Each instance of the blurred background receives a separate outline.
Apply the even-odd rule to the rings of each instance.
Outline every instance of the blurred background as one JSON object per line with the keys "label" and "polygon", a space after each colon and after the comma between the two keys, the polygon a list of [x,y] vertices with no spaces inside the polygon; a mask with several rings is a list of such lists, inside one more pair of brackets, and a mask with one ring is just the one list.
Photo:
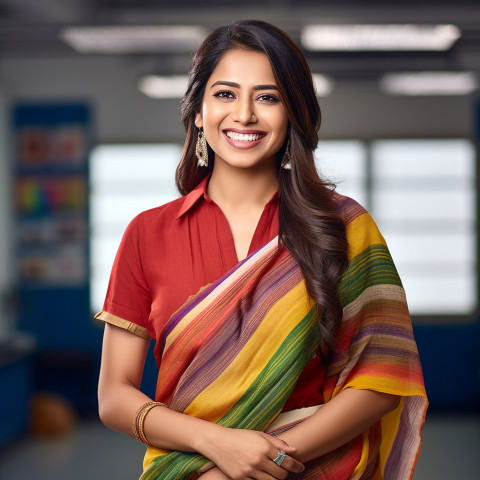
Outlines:
{"label": "blurred background", "polygon": [[[406,290],[423,367],[430,406],[424,430],[424,444],[414,479],[479,479],[480,473],[480,331],[478,301],[478,145],[480,130],[480,4],[470,1],[244,0],[240,2],[203,0],[0,0],[0,479],[78,479],[107,477],[125,480],[139,477],[143,446],[102,426],[97,419],[96,389],[103,327],[91,318],[101,308],[115,251],[128,221],[139,212],[177,198],[173,174],[181,153],[184,134],[179,118],[180,101],[191,56],[205,35],[216,27],[238,19],[253,18],[267,20],[286,30],[304,50],[314,75],[323,118],[316,158],[320,172],[338,183],[338,190],[357,199],[369,209],[385,235]],[[142,385],[147,393],[154,394],[156,369],[150,357]]]}

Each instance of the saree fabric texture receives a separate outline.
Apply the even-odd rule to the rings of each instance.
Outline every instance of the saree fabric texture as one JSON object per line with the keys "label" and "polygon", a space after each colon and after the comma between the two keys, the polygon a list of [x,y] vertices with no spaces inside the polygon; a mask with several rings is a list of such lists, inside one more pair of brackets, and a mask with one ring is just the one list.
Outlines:
{"label": "saree fabric texture", "polygon": [[[347,388],[365,389],[401,396],[398,407],[344,446],[305,464],[306,468],[301,474],[290,474],[288,478],[309,479],[379,479],[398,480],[411,479],[421,444],[421,433],[427,406],[422,373],[403,288],[385,242],[371,216],[355,201],[339,195],[335,197],[346,225],[349,248],[349,265],[338,287],[343,311],[342,323],[336,337],[336,349],[328,349],[320,337],[316,305],[308,294],[301,270],[291,253],[275,237],[211,284],[206,285],[188,299],[168,320],[157,343],[159,367],[156,398],[174,410],[231,428],[250,429],[278,435],[302,422],[302,410],[285,424],[274,423],[286,409],[298,383],[309,381],[319,392],[326,403]],[[200,454],[163,450],[149,446],[144,459],[144,471],[140,480],[187,479],[209,461]],[[115,316],[104,310],[96,318],[108,321]]]}

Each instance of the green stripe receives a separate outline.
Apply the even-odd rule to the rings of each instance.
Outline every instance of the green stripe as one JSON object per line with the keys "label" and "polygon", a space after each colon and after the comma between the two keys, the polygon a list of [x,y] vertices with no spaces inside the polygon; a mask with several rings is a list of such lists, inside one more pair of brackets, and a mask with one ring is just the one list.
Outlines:
{"label": "green stripe", "polygon": [[[316,308],[313,309],[297,324],[271,358],[267,364],[237,403],[227,414],[216,422],[224,427],[263,431],[268,425],[280,412],[291,393],[302,371],[318,347],[320,340]],[[178,452],[176,451],[154,459],[139,480],[182,480],[188,474],[197,470],[209,460],[199,454]]]}
{"label": "green stripe", "polygon": [[351,260],[348,268],[343,276],[339,286],[340,299],[342,307],[344,307],[352,302],[366,289],[372,286],[384,284],[402,286],[400,279],[387,247],[383,245],[371,245]]}
{"label": "green stripe", "polygon": [[286,338],[267,364],[237,403],[226,415],[216,423],[231,428],[238,428],[260,430],[264,430],[272,420],[280,412],[291,393],[297,381],[300,374],[318,347],[320,338],[317,320],[316,308],[313,309],[302,319]]}

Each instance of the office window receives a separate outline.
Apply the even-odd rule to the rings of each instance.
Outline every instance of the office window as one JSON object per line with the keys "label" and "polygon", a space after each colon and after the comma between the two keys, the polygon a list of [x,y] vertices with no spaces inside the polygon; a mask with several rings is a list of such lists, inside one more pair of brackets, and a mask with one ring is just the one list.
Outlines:
{"label": "office window", "polygon": [[99,145],[93,151],[90,158],[90,224],[91,228],[90,247],[90,260],[91,268],[90,285],[91,309],[96,312],[102,308],[112,264],[122,235],[129,222],[140,212],[163,204],[179,196],[174,180],[176,167],[181,156],[182,146],[175,144],[163,144],[147,145],[140,144],[136,145]]}
{"label": "office window", "polygon": [[475,153],[473,145],[468,140],[384,140],[372,142],[372,210],[379,225],[386,238],[404,284],[412,312],[422,314],[469,314],[476,306],[476,210]]}
{"label": "office window", "polygon": [[386,239],[406,291],[411,313],[419,315],[459,315],[472,313],[477,304],[476,216],[475,150],[471,141],[460,139],[422,140],[380,140],[369,143],[350,141],[320,141],[316,154],[318,170],[338,184],[338,191],[354,198],[367,208],[373,216]]}

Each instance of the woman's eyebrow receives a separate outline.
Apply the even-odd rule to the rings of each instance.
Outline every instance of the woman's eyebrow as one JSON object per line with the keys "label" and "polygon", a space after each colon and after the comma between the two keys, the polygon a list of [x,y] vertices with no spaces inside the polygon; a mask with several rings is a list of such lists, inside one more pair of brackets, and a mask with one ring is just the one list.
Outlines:
{"label": "woman's eyebrow", "polygon": [[[212,88],[218,85],[222,85],[229,86],[235,88],[240,88],[240,86],[238,83],[226,81],[218,81],[213,84],[210,88]],[[257,85],[253,87],[253,90],[278,90],[277,86],[272,84],[267,84],[265,85]]]}

